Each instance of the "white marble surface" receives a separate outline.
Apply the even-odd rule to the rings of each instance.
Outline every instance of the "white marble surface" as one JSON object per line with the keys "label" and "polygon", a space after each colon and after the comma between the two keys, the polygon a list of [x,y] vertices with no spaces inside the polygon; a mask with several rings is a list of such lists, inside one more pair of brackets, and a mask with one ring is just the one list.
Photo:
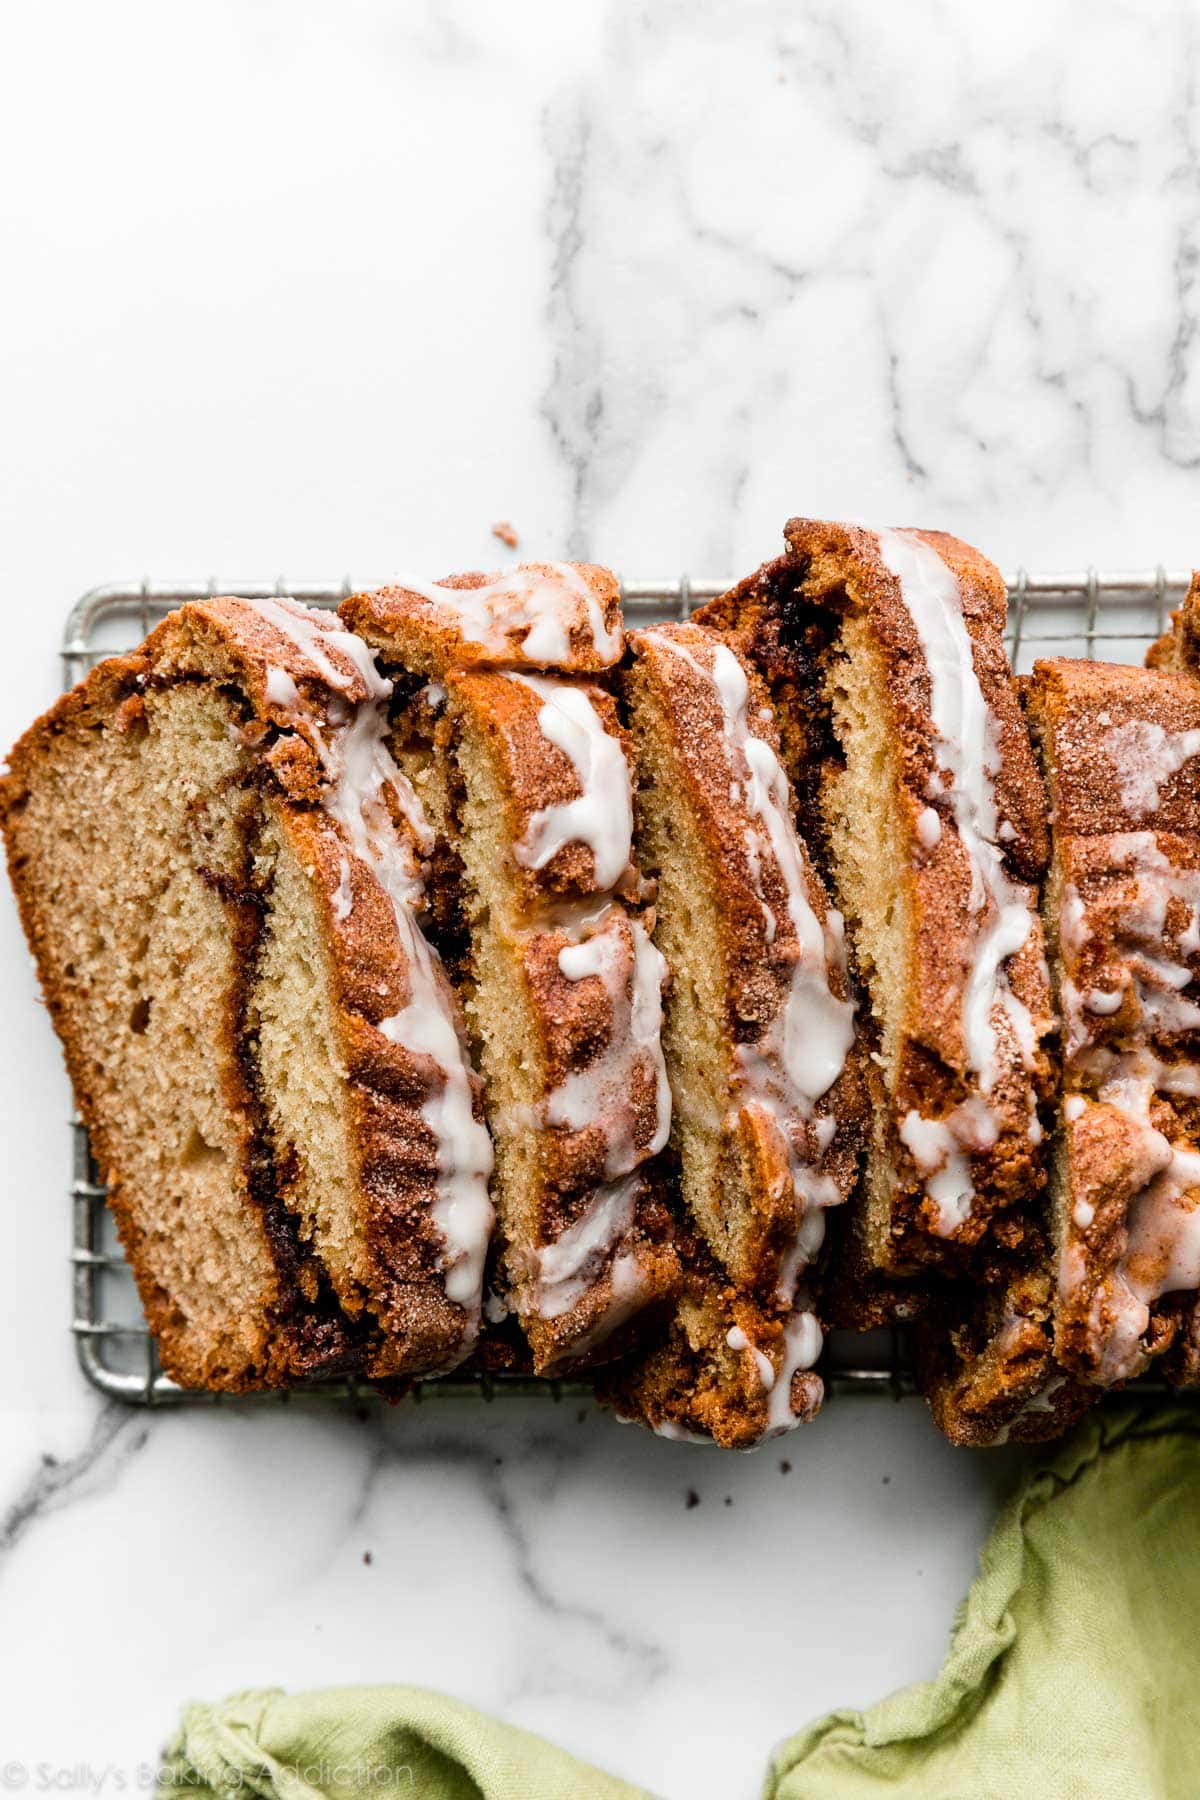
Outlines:
{"label": "white marble surface", "polygon": [[[205,7],[48,0],[0,26],[0,564],[7,643],[0,673],[0,737],[9,740],[53,694],[63,613],[83,587],[126,576],[335,577],[494,560],[490,522],[513,518],[529,552],[589,552],[634,574],[726,574],[769,555],[793,510],[948,526],[1012,566],[1189,564],[1197,551],[1200,169],[1196,10],[1187,4],[768,4],[761,0],[516,5],[217,0]],[[79,1381],[68,1336],[66,1087],[8,902],[0,914],[7,1029],[0,1039],[0,1115],[7,1193],[0,1359],[0,1635],[6,1659],[0,1761],[131,1770],[153,1753],[182,1699],[250,1684],[402,1679],[446,1687],[672,1796],[752,1796],[771,1741],[829,1705],[861,1702],[933,1669],[990,1515],[1020,1456],[952,1454],[915,1405],[836,1404],[809,1433],[749,1460],[660,1443],[571,1409],[459,1406],[357,1418],[249,1408],[147,1414],[106,1410]]]}

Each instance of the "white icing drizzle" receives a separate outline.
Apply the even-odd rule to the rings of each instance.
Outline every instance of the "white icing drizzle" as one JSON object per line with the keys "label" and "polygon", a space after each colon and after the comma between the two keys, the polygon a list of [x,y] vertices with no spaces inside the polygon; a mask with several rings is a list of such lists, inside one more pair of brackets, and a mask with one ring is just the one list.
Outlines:
{"label": "white icing drizzle", "polygon": [[[668,1418],[664,1418],[652,1427],[654,1434],[666,1440],[712,1446],[712,1437],[692,1430]],[[636,1423],[636,1420],[621,1418],[622,1423]]]}
{"label": "white icing drizzle", "polygon": [[[1113,880],[1103,894],[1104,916],[1112,932],[1103,973],[1105,987],[1082,994],[1069,978],[1061,984],[1071,1078],[1088,1086],[1091,1102],[1116,1109],[1134,1129],[1143,1185],[1126,1203],[1115,1264],[1100,1271],[1088,1303],[1087,1324],[1095,1381],[1104,1387],[1136,1377],[1150,1361],[1144,1341],[1154,1304],[1166,1294],[1200,1289],[1200,1151],[1172,1141],[1152,1124],[1151,1108],[1156,1095],[1200,1098],[1200,1065],[1196,1059],[1167,1063],[1145,1042],[1117,1050],[1091,1042],[1094,1031],[1084,1014],[1112,1015],[1134,998],[1138,1004],[1122,1035],[1169,1036],[1200,1027],[1200,1007],[1182,993],[1195,977],[1185,958],[1200,953],[1200,870],[1174,867],[1151,831],[1113,834],[1107,875],[1133,877],[1132,887]],[[1169,734],[1140,720],[1109,729],[1105,744],[1118,767],[1124,804],[1132,814],[1152,810],[1162,783],[1200,749],[1200,734]],[[1059,1289],[1067,1303],[1077,1299],[1093,1274],[1089,1246],[1073,1235],[1061,1247]],[[1090,937],[1085,905],[1076,888],[1066,887],[1061,903],[1060,939],[1073,960],[1081,956]],[[1096,1217],[1093,1203],[1081,1195],[1071,1207],[1075,1234],[1086,1233]],[[1063,1102],[1064,1119],[1072,1126],[1084,1116],[1089,1100],[1073,1094]]]}
{"label": "white icing drizzle", "polygon": [[350,915],[353,908],[353,898],[349,860],[343,852],[339,858],[339,881],[333,897],[332,906],[335,919],[342,924]]}
{"label": "white icing drizzle", "polygon": [[[1194,970],[1170,953],[1172,936],[1182,956],[1200,954],[1200,870],[1175,867],[1160,849],[1154,832],[1114,833],[1111,842],[1111,870],[1136,877],[1131,897],[1119,905],[1106,894],[1106,903],[1110,906],[1120,966],[1104,971],[1107,982],[1116,984],[1082,993],[1069,976],[1060,984],[1068,1056],[1074,1056],[1088,1043],[1091,1032],[1084,1013],[1108,1017],[1119,1011],[1130,991],[1136,996],[1142,1020],[1153,1030],[1168,1035],[1200,1029],[1200,1006],[1181,992],[1194,978]],[[1073,884],[1065,886],[1061,900],[1059,935],[1065,953],[1072,962],[1079,957],[1089,937],[1084,902]],[[1168,935],[1167,918],[1172,901],[1185,921]]]}
{"label": "white icing drizzle", "polygon": [[1119,990],[1110,992],[1093,988],[1084,1000],[1088,1010],[1098,1015],[1105,1016],[1115,1014],[1121,1007],[1123,996]]}
{"label": "white icing drizzle", "polygon": [[[1126,1379],[1122,1371],[1135,1365],[1135,1349],[1149,1322],[1150,1306],[1165,1294],[1200,1289],[1200,1153],[1168,1145],[1168,1163],[1136,1199],[1130,1209],[1127,1246],[1114,1280],[1121,1303],[1111,1329],[1106,1367],[1119,1369],[1110,1379]],[[1120,1288],[1127,1290],[1129,1300],[1119,1293]]]}
{"label": "white icing drizzle", "polygon": [[[994,722],[975,670],[971,638],[964,620],[957,577],[934,549],[910,532],[884,531],[877,534],[881,560],[898,581],[901,598],[917,633],[928,672],[938,777],[934,791],[949,798],[960,843],[967,855],[972,883],[968,902],[975,938],[962,1004],[962,1030],[968,1061],[983,1097],[991,1095],[999,1075],[997,1021],[1004,1017],[1027,1072],[1035,1067],[1037,1047],[1035,1024],[1027,1006],[1012,989],[1006,964],[1025,945],[1034,926],[1031,893],[1009,877],[998,842],[1016,836],[1009,820],[999,820],[994,785],[1001,763]],[[945,1119],[926,1120],[911,1110],[900,1126],[900,1136],[925,1177],[925,1192],[936,1208],[939,1235],[951,1235],[970,1215],[975,1195],[967,1152],[990,1148],[997,1136],[985,1097],[983,1111],[970,1100]],[[921,842],[928,810],[918,820],[918,838]],[[1031,1103],[1030,1136],[1037,1120]]]}
{"label": "white icing drizzle", "polygon": [[810,1124],[820,1153],[827,1149],[836,1131],[836,1117],[815,1118],[815,1104],[841,1076],[854,1036],[853,1003],[833,993],[830,971],[846,967],[841,916],[830,910],[823,926],[810,901],[807,864],[794,822],[788,780],[773,746],[750,725],[750,684],[741,662],[725,643],[714,642],[709,670],[680,641],[663,632],[656,639],[714,689],[721,708],[723,742],[732,777],[731,800],[744,808],[748,870],[767,923],[767,943],[774,943],[779,925],[766,898],[762,877],[765,859],[773,859],[782,883],[797,951],[784,1003],[755,1042],[737,1046],[738,1089],[733,1109],[752,1104],[770,1116],[788,1153],[798,1216],[798,1237],[780,1269],[778,1295],[790,1303],[798,1272],[817,1254],[824,1236],[823,1209],[843,1200],[835,1182],[799,1153],[795,1118]]}
{"label": "white icing drizzle", "polygon": [[564,977],[573,982],[591,977],[599,977],[607,981],[610,977],[613,965],[620,948],[606,932],[594,931],[591,937],[563,946],[558,955],[558,966]]}
{"label": "white icing drizzle", "polygon": [[1077,954],[1086,938],[1087,932],[1085,907],[1081,896],[1073,885],[1069,885],[1064,889],[1060,911],[1059,932],[1060,945],[1065,953]]}
{"label": "white icing drizzle", "polygon": [[[1200,1064],[1192,1061],[1169,1063],[1157,1057],[1145,1047],[1125,1052],[1116,1052],[1103,1045],[1087,1050],[1079,1059],[1076,1072],[1080,1080],[1086,1081],[1093,1092],[1130,1083],[1147,1085],[1159,1095],[1200,1098]],[[1064,1103],[1064,1110],[1073,1104],[1073,1096]]]}
{"label": "white icing drizzle", "polygon": [[1114,861],[1129,866],[1137,875],[1135,899],[1123,912],[1123,926],[1128,933],[1143,942],[1156,943],[1163,939],[1170,900],[1175,899],[1182,903],[1188,914],[1188,922],[1178,936],[1179,947],[1186,953],[1200,950],[1200,869],[1176,868],[1159,848],[1154,832],[1118,834],[1113,841]]}
{"label": "white icing drizzle", "polygon": [[[1152,1304],[1168,1293],[1200,1289],[1200,1153],[1171,1143],[1149,1120],[1153,1089],[1148,1081],[1125,1080],[1104,1085],[1097,1096],[1098,1103],[1114,1107],[1137,1126],[1150,1179],[1126,1208],[1125,1243],[1115,1267],[1098,1283],[1090,1305],[1089,1322],[1096,1365],[1095,1381],[1104,1386],[1134,1378],[1149,1362],[1142,1341],[1149,1324]],[[1066,1245],[1060,1265],[1060,1286],[1067,1297],[1086,1277],[1088,1265],[1075,1244]],[[1085,1231],[1094,1212],[1084,1201],[1075,1203],[1075,1227]]]}
{"label": "white icing drizzle", "polygon": [[299,692],[293,677],[284,669],[273,665],[268,667],[265,688],[266,697],[269,702],[279,705],[289,710],[293,710],[299,705]]}
{"label": "white icing drizzle", "polygon": [[1008,1443],[1015,1427],[1029,1417],[1054,1411],[1057,1396],[1069,1378],[1065,1371],[1059,1370],[1049,1376],[1041,1389],[1024,1402],[1006,1426],[1001,1429],[992,1440],[993,1445],[999,1446]]}
{"label": "white icing drizzle", "polygon": [[[853,1038],[853,1004],[833,994],[829,978],[831,967],[841,964],[843,949],[839,931],[823,927],[809,899],[807,869],[792,814],[788,780],[771,744],[751,730],[748,713],[749,685],[744,668],[727,645],[714,646],[711,677],[721,701],[724,737],[733,768],[743,767],[743,797],[752,820],[757,820],[758,855],[768,848],[780,872],[787,897],[787,908],[800,952],[783,1008],[760,1046],[745,1050],[745,1064],[762,1059],[781,1068],[800,1108],[806,1115],[841,1075]],[[760,1070],[758,1075],[764,1091],[774,1084],[772,1076]],[[746,1066],[747,1079],[754,1085],[755,1075]]]}
{"label": "white icing drizzle", "polygon": [[1200,728],[1171,734],[1159,723],[1140,719],[1133,719],[1108,729],[1101,740],[1103,747],[1115,766],[1123,805],[1135,817],[1152,811],[1158,806],[1161,787],[1182,769],[1184,764],[1200,753]]}
{"label": "white icing drizzle", "polygon": [[975,1195],[970,1166],[970,1154],[990,1151],[997,1141],[997,1127],[991,1110],[981,1096],[971,1096],[943,1119],[927,1119],[911,1109],[899,1125],[899,1136],[923,1176],[925,1191],[937,1210],[936,1234],[949,1238],[970,1216]]}
{"label": "white icing drizzle", "polygon": [[632,1250],[624,1249],[613,1257],[609,1266],[609,1289],[607,1303],[598,1313],[587,1330],[572,1340],[568,1355],[569,1360],[578,1361],[609,1340],[617,1330],[642,1308],[650,1297],[651,1285],[650,1279],[639,1258]]}
{"label": "white icing drizzle", "polygon": [[[467,1350],[478,1332],[485,1256],[494,1217],[487,1189],[493,1160],[490,1136],[474,1115],[471,1073],[454,1015],[452,994],[438,958],[421,931],[414,909],[424,889],[413,846],[427,850],[433,839],[416,795],[389,753],[387,704],[393,685],[381,676],[366,645],[354,635],[326,624],[322,615],[286,598],[249,603],[297,646],[323,682],[344,699],[355,696],[357,679],[366,690],[367,700],[323,731],[311,717],[307,719],[329,783],[323,806],[343,830],[351,852],[371,870],[392,904],[411,992],[407,1006],[377,1027],[388,1040],[434,1061],[439,1075],[420,1112],[437,1145],[438,1174],[432,1216],[445,1241],[445,1294],[465,1312],[463,1350]],[[396,830],[386,798],[390,788],[405,813],[413,842]],[[334,648],[351,663],[352,675],[338,666],[329,653]]]}
{"label": "white icing drizzle", "polygon": [[[553,1319],[571,1310],[598,1281],[616,1246],[627,1236],[632,1226],[642,1178],[634,1173],[596,1189],[582,1215],[553,1242],[536,1249],[536,1307],[540,1316]],[[618,1263],[628,1260],[641,1277],[637,1259],[626,1253],[613,1261],[611,1273],[614,1289],[618,1284]],[[628,1269],[621,1278],[623,1283],[628,1275]]]}
{"label": "white icing drizzle", "polygon": [[[610,1124],[604,1169],[607,1181],[626,1174],[666,1145],[671,1123],[671,1094],[660,1037],[662,1015],[661,994],[667,970],[664,958],[648,937],[641,923],[611,905],[602,924],[587,939],[562,947],[557,958],[560,970],[568,980],[601,979],[609,1001],[611,1025],[607,1047],[585,1067],[571,1072],[546,1099],[545,1118],[549,1126],[578,1131],[600,1121]],[[648,1064],[654,1076],[657,1120],[650,1143],[640,1148],[634,1140],[635,1112],[628,1102],[637,1069]],[[629,926],[628,944],[622,926]]]}
{"label": "white icing drizzle", "polygon": [[[556,1318],[577,1304],[609,1268],[609,1304],[571,1351],[577,1357],[607,1338],[646,1299],[647,1279],[636,1254],[620,1246],[632,1228],[640,1180],[632,1172],[665,1146],[671,1125],[671,1094],[660,1041],[662,988],[667,965],[641,924],[611,897],[632,870],[632,779],[620,739],[610,732],[584,687],[561,680],[510,671],[509,679],[529,688],[539,698],[538,730],[570,759],[581,791],[575,799],[536,812],[514,854],[521,865],[541,870],[569,842],[583,842],[593,853],[595,896],[549,912],[542,928],[565,930],[570,941],[558,952],[559,971],[570,981],[600,979],[609,1002],[610,1026],[606,1046],[585,1068],[573,1070],[546,1098],[541,1119],[551,1128],[579,1131],[598,1124],[605,1130],[604,1182],[592,1195],[582,1216],[558,1239],[535,1252],[536,1276],[525,1300],[544,1318]],[[654,1083],[656,1118],[649,1141],[635,1142],[636,1113],[630,1101],[637,1069],[649,1067]]]}
{"label": "white icing drizzle", "polygon": [[760,1383],[766,1393],[774,1388],[776,1379],[775,1370],[770,1358],[753,1344],[741,1327],[735,1325],[726,1334],[726,1344],[736,1352],[748,1351],[752,1354]]}
{"label": "white icing drizzle", "polygon": [[287,595],[245,602],[292,642],[316,671],[318,676],[327,686],[344,695],[350,691],[353,682],[328,653],[334,648],[349,661],[372,700],[387,699],[392,685],[382,677],[366,644],[354,634],[343,630],[335,616],[304,606]]}
{"label": "white icing drizzle", "polygon": [[957,578],[936,551],[910,532],[884,531],[877,534],[881,559],[899,583],[900,595],[917,632],[929,675],[937,762],[971,872],[971,911],[978,916],[977,934],[963,999],[962,1026],[968,1058],[983,1094],[991,1093],[998,1075],[996,1019],[999,1010],[1008,1018],[1019,1040],[1033,1041],[1034,1031],[1027,1009],[1010,988],[1005,964],[1027,941],[1033,922],[1029,893],[1008,877],[997,841],[998,825],[994,780],[1001,764],[994,724],[975,670],[971,640],[963,615]]}
{"label": "white icing drizzle", "polygon": [[633,827],[632,786],[629,768],[620,740],[611,734],[583,688],[560,680],[512,672],[508,678],[530,688],[541,701],[538,722],[542,735],[569,758],[582,792],[570,802],[554,804],[535,813],[516,852],[518,863],[535,870],[543,869],[566,844],[580,841],[592,851],[595,867],[595,888],[606,892],[615,888],[630,865]]}
{"label": "white icing drizzle", "polygon": [[922,847],[929,851],[935,848],[939,842],[942,834],[942,826],[939,814],[933,807],[925,807],[918,817],[916,827],[917,837]]}
{"label": "white icing drizzle", "polygon": [[804,1421],[793,1409],[791,1389],[794,1375],[799,1371],[811,1369],[819,1357],[823,1341],[823,1334],[815,1314],[800,1304],[786,1322],[783,1332],[783,1344],[778,1373],[771,1358],[754,1343],[740,1326],[735,1325],[726,1332],[726,1344],[736,1352],[748,1352],[752,1355],[759,1382],[768,1401],[764,1428],[752,1448],[793,1429]]}
{"label": "white icing drizzle", "polygon": [[796,1427],[802,1420],[792,1409],[792,1380],[798,1371],[811,1369],[819,1357],[824,1337],[814,1313],[801,1309],[792,1314],[784,1328],[784,1344],[781,1365],[768,1395],[767,1422],[762,1441],[778,1436]]}
{"label": "white icing drizzle", "polygon": [[[589,636],[595,662],[602,667],[614,666],[623,652],[624,640],[620,623],[607,627],[602,606],[587,579],[570,563],[556,563],[537,567],[520,567],[481,588],[450,588],[409,576],[400,577],[398,585],[428,601],[450,617],[463,640],[479,645],[497,661],[523,660],[538,665],[563,667],[571,664],[571,633],[583,627]],[[515,646],[511,634],[528,626],[523,643]]]}

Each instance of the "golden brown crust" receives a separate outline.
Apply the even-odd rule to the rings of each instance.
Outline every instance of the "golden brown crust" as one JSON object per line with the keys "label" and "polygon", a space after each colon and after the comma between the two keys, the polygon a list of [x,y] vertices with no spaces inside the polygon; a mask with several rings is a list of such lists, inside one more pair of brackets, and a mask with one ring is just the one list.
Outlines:
{"label": "golden brown crust", "polygon": [[[617,664],[623,648],[619,585],[610,570],[595,565],[523,563],[507,577],[472,571],[418,589],[398,585],[349,597],[339,610],[350,628],[405,669],[439,676],[450,670],[495,667],[553,670],[562,674],[597,674]],[[484,590],[493,598],[470,612],[456,611],[452,596]],[[549,631],[534,622],[552,609],[561,628]]]}

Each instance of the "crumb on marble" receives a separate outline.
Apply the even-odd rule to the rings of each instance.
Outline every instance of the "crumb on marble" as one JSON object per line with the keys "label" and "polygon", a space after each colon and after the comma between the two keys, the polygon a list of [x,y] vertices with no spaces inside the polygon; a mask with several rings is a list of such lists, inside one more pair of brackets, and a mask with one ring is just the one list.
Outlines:
{"label": "crumb on marble", "polygon": [[780,1472],[785,1475],[790,1474],[792,1466],[790,1462],[786,1459],[780,1461],[779,1466]]}
{"label": "crumb on marble", "polygon": [[691,1510],[700,1504],[700,1495],[693,1487],[687,1490],[685,1503],[686,1509]]}
{"label": "crumb on marble", "polygon": [[514,526],[509,521],[503,520],[495,523],[491,526],[492,535],[508,547],[514,549],[519,546],[519,536]]}
{"label": "crumb on marble", "polygon": [[370,1567],[373,1563],[373,1553],[369,1550],[364,1550],[362,1557],[363,1565]]}

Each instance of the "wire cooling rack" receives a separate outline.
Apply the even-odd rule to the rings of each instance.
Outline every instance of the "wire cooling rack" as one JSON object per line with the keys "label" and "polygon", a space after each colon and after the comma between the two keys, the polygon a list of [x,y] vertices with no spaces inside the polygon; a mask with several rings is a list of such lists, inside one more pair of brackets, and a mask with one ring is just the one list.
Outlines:
{"label": "wire cooling rack", "polygon": [[[72,1124],[73,1330],[83,1374],[105,1395],[134,1404],[213,1403],[222,1397],[183,1389],[163,1373],[109,1214],[82,1123]],[[1190,574],[1161,568],[1147,572],[1108,572],[1093,568],[1062,574],[1033,574],[1019,568],[1009,581],[1008,649],[1016,673],[1027,672],[1039,656],[1069,655],[1125,663],[1138,663],[1187,589]],[[287,594],[313,606],[333,608],[352,592],[380,583],[296,584],[280,580],[269,586],[235,581],[169,585],[151,583],[97,588],[83,595],[69,614],[62,651],[65,687],[73,686],[100,658],[134,648],[169,611],[186,602],[228,592],[255,599]],[[915,1391],[903,1330],[861,1335],[834,1332],[828,1337],[821,1367],[828,1392],[898,1396]],[[622,582],[625,615],[644,623],[687,617],[695,607],[725,591],[730,583],[684,577]],[[589,1395],[586,1383],[517,1377],[451,1376],[416,1386],[415,1399],[537,1394],[561,1400]],[[367,1399],[373,1391],[353,1381],[314,1382],[308,1392],[329,1400]],[[285,1394],[254,1397],[286,1403]]]}

